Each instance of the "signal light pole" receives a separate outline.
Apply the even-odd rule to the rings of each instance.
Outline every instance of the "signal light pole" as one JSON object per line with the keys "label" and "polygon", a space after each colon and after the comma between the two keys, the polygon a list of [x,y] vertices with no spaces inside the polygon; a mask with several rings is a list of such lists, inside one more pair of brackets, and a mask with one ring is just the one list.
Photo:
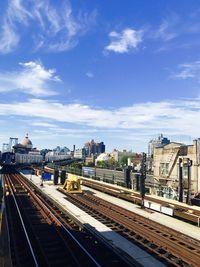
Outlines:
{"label": "signal light pole", "polygon": [[188,157],[187,159],[187,167],[188,183],[187,198],[186,202],[187,202],[188,205],[191,205],[191,173],[192,159],[191,161]]}
{"label": "signal light pole", "polygon": [[140,177],[140,187],[141,203],[141,208],[144,208],[144,203],[145,191],[145,187],[146,171],[146,153],[143,152],[142,155],[141,169],[140,174],[141,172]]}
{"label": "signal light pole", "polygon": [[179,193],[178,191],[179,195],[179,202],[183,202],[183,162],[182,158],[179,158],[179,187],[178,189]]}

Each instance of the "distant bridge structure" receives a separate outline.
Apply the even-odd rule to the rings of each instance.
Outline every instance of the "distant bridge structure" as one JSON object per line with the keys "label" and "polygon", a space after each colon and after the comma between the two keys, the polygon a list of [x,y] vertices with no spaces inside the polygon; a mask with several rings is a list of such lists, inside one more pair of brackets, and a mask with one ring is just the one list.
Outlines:
{"label": "distant bridge structure", "polygon": [[2,153],[11,152],[13,152],[13,147],[18,144],[18,138],[14,137],[10,137],[9,142],[10,143],[3,143],[2,149]]}

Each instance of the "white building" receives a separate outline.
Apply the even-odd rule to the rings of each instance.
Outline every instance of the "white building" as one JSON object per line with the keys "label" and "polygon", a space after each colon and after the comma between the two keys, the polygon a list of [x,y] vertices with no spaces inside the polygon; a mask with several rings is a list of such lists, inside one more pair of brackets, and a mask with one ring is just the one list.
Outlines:
{"label": "white building", "polygon": [[95,160],[95,165],[96,165],[98,161],[106,161],[110,159],[111,159],[111,158],[110,154],[106,153],[101,153]]}
{"label": "white building", "polygon": [[85,150],[86,149],[82,148],[80,149],[75,149],[74,154],[74,158],[82,159],[85,158],[86,155]]}

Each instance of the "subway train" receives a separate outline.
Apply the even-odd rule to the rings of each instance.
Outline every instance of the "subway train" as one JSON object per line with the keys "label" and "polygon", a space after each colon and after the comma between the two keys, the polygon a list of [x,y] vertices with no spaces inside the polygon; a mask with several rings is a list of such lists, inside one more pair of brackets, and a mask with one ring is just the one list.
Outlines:
{"label": "subway train", "polygon": [[14,165],[15,163],[15,153],[11,152],[5,152],[1,154],[1,157],[0,161],[1,165],[5,166],[10,165]]}
{"label": "subway train", "polygon": [[67,160],[71,159],[71,156],[69,155],[46,155],[45,158],[46,163],[47,162],[58,161]]}
{"label": "subway train", "polygon": [[[44,158],[42,155],[38,154],[32,154],[30,153],[26,154],[9,152],[5,152],[1,154],[0,164],[4,166],[5,165],[10,165],[29,164],[41,164],[44,162]],[[49,157],[45,157],[45,162],[60,161],[67,160],[71,159],[70,155],[54,155]]]}
{"label": "subway train", "polygon": [[43,157],[42,155],[34,154],[25,154],[15,153],[15,163],[18,164],[40,164],[41,162],[41,165],[43,161]]}

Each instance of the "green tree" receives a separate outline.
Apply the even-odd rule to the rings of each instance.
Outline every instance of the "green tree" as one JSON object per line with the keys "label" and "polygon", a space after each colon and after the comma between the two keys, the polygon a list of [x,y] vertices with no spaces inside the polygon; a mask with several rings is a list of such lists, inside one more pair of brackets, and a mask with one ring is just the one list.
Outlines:
{"label": "green tree", "polygon": [[119,167],[119,163],[118,162],[113,159],[115,158],[110,158],[107,162],[109,168],[113,169],[117,167]]}
{"label": "green tree", "polygon": [[102,161],[97,161],[96,166],[100,168],[106,168],[113,169],[119,166],[119,163],[112,158],[110,158],[110,159]]}
{"label": "green tree", "polygon": [[94,163],[92,162],[88,162],[86,166],[90,167],[94,167]]}
{"label": "green tree", "polygon": [[120,164],[123,166],[128,165],[128,156],[123,156],[120,160]]}
{"label": "green tree", "polygon": [[97,167],[102,168],[102,161],[97,161],[96,164]]}
{"label": "green tree", "polygon": [[97,167],[102,168],[106,168],[107,166],[107,162],[105,161],[97,161],[97,165],[96,163]]}
{"label": "green tree", "polygon": [[70,167],[72,167],[76,169],[82,169],[83,164],[79,162],[74,162],[70,164]]}

